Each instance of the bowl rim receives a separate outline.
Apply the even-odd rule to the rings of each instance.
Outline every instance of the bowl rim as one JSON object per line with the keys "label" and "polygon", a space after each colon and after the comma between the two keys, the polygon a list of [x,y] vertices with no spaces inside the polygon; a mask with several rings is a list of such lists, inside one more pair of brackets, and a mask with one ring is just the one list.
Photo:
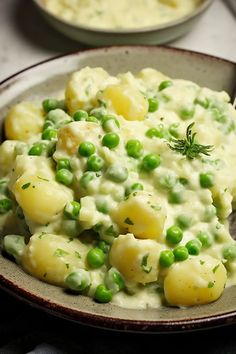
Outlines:
{"label": "bowl rim", "polygon": [[[22,301],[28,303],[37,308],[65,319],[91,326],[120,331],[156,333],[175,333],[173,332],[200,330],[208,328],[212,328],[231,324],[236,322],[236,310],[229,310],[226,312],[214,314],[208,316],[204,315],[198,318],[186,318],[166,320],[147,320],[118,318],[111,316],[103,316],[98,314],[88,313],[77,309],[69,308],[57,302],[50,301],[41,295],[32,293],[24,287],[19,287],[16,282],[9,279],[0,272],[0,287],[7,291]],[[216,62],[221,62],[227,64],[236,68],[236,63],[229,60],[206,54],[189,50],[165,46],[157,46],[140,45],[138,46],[117,46],[86,49],[67,53],[52,57],[34,64],[17,72],[0,82],[0,90],[6,88],[15,82],[18,76],[40,66],[59,59],[69,57],[75,55],[82,55],[84,52],[91,53],[103,52],[104,50],[111,51],[118,49],[124,50],[147,49],[154,52],[158,48],[165,51],[170,54],[174,52],[181,54],[193,55],[198,58],[208,58]]]}
{"label": "bowl rim", "polygon": [[102,28],[70,23],[70,22],[56,15],[51,12],[42,4],[42,0],[33,0],[34,4],[40,9],[40,11],[53,19],[59,22],[65,26],[69,27],[74,30],[82,30],[92,34],[96,33],[102,35],[102,34],[107,35],[129,35],[142,34],[154,32],[161,30],[167,29],[171,29],[196,17],[204,12],[215,0],[202,0],[201,4],[197,6],[197,8],[188,14],[177,19],[160,25],[157,25],[126,29]]}
{"label": "bowl rim", "polygon": [[[199,58],[208,58],[215,61],[221,62],[232,65],[236,67],[236,62],[225,58],[210,54],[183,48],[180,48],[169,45],[154,45],[143,44],[139,45],[121,45],[103,46],[92,48],[81,48],[77,50],[71,51],[66,52],[61,54],[52,56],[45,59],[37,62],[34,64],[26,66],[10,75],[0,81],[0,87],[7,82],[21,74],[29,70],[42,65],[48,62],[62,58],[70,57],[72,55],[81,55],[85,52],[90,52],[94,53],[105,50],[109,51],[113,51],[115,49],[131,50],[140,49],[147,49],[151,51],[155,51],[157,47],[158,48],[171,52],[176,52],[183,53],[195,56]],[[215,1],[211,0],[209,1]]]}

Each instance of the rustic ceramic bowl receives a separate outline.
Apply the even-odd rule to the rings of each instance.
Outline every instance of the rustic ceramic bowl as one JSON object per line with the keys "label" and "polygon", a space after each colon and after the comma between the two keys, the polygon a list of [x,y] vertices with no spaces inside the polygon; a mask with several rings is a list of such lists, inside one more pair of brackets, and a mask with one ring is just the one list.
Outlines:
{"label": "rustic ceramic bowl", "polygon": [[185,16],[177,20],[161,25],[147,27],[134,29],[102,29],[81,25],[74,25],[49,12],[43,5],[41,0],[34,0],[35,4],[49,23],[60,32],[69,37],[80,42],[94,46],[107,45],[132,45],[147,44],[151,45],[156,44],[161,44],[169,42],[189,32],[211,4],[215,0],[203,0],[196,10]]}
{"label": "rustic ceramic bowl", "polygon": [[[63,89],[69,74],[87,65],[92,67],[101,66],[112,74],[128,71],[136,72],[145,67],[153,67],[172,77],[192,80],[200,85],[219,90],[226,90],[229,94],[233,94],[236,80],[236,64],[220,59],[201,54],[169,48],[159,47],[110,47],[110,48],[90,50],[71,54],[37,64],[5,80],[0,86],[0,119],[2,123],[6,113],[11,105],[25,99],[42,99],[48,96],[53,96],[59,89]],[[185,330],[193,330],[218,326],[236,322],[236,287],[226,289],[222,297],[217,301],[211,304],[184,309],[173,308],[169,307],[154,309],[139,310],[119,308],[110,304],[96,304],[92,299],[82,296],[69,295],[60,288],[44,283],[32,277],[19,268],[14,262],[0,255],[0,285],[15,296],[43,310],[64,318],[89,325],[118,330],[153,332],[173,332]],[[236,235],[236,229],[231,228],[232,235]],[[230,225],[235,225],[233,220]]]}

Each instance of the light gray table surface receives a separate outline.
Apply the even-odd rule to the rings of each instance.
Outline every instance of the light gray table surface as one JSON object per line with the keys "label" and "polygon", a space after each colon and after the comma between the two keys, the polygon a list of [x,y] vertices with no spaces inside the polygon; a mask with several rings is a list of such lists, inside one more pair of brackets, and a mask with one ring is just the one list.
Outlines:
{"label": "light gray table surface", "polygon": [[[26,67],[48,58],[67,52],[74,51],[82,48],[82,45],[65,37],[49,26],[38,12],[31,0],[0,0],[0,81],[20,70]],[[227,0],[215,0],[211,6],[195,26],[192,31],[183,37],[169,44],[169,45],[180,48],[188,49],[213,55],[236,62],[236,17],[227,5]]]}

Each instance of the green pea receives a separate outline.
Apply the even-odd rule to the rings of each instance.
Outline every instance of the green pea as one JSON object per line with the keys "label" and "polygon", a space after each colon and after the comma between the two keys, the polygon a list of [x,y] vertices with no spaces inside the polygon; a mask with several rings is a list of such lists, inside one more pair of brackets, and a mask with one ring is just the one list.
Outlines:
{"label": "green pea", "polygon": [[205,173],[200,173],[199,178],[200,186],[203,188],[210,188],[214,186],[214,177],[213,173],[209,172]]}
{"label": "green pea", "polygon": [[75,121],[86,121],[88,117],[88,113],[86,111],[82,110],[80,110],[76,111],[73,115],[74,122]]}
{"label": "green pea", "polygon": [[52,140],[57,138],[57,130],[50,128],[47,129],[42,132],[42,139],[45,140]]}
{"label": "green pea", "polygon": [[184,230],[189,228],[191,224],[192,220],[190,216],[185,214],[179,214],[181,215],[177,216],[176,221],[177,225],[182,229]]}
{"label": "green pea", "polygon": [[109,269],[105,276],[105,277],[104,281],[107,288],[114,294],[118,292],[123,289],[124,289],[125,285],[124,279],[120,272],[115,268],[113,267]]}
{"label": "green pea", "polygon": [[213,239],[212,235],[209,234],[209,233],[201,231],[197,234],[197,238],[199,239],[201,243],[203,248],[209,248],[213,243]]}
{"label": "green pea", "polygon": [[12,201],[10,199],[6,198],[2,198],[1,200],[0,198],[0,215],[6,214],[6,213],[12,209]]}
{"label": "green pea", "polygon": [[185,245],[188,250],[189,254],[192,255],[198,255],[200,253],[202,246],[202,245],[199,239],[193,239],[189,241],[188,241],[186,245]]}
{"label": "green pea", "polygon": [[102,198],[98,198],[96,201],[96,207],[98,211],[104,214],[108,214],[109,209],[107,204],[106,200]]}
{"label": "green pea", "polygon": [[175,259],[174,256],[173,252],[170,250],[163,250],[165,251],[161,251],[160,256],[159,262],[162,267],[169,267],[173,264]]}
{"label": "green pea", "polygon": [[178,130],[179,124],[179,123],[174,123],[170,125],[168,130],[171,135],[175,138],[178,138],[179,136]]}
{"label": "green pea", "polygon": [[207,98],[196,98],[194,101],[194,103],[199,105],[206,109],[208,109],[209,108],[211,103],[209,99]]}
{"label": "green pea", "polygon": [[125,195],[127,196],[136,191],[143,190],[144,188],[142,184],[140,183],[135,183],[130,186],[131,187],[126,188]]}
{"label": "green pea", "polygon": [[66,287],[74,291],[80,292],[84,290],[90,286],[91,282],[91,280],[89,272],[83,269],[79,269],[72,272],[66,277],[65,282]]}
{"label": "green pea", "polygon": [[103,107],[98,107],[100,108],[95,108],[91,110],[89,114],[92,116],[94,116],[99,120],[101,120],[107,113],[106,109]]}
{"label": "green pea", "polygon": [[159,86],[159,91],[161,91],[173,85],[173,82],[169,80],[164,80],[166,81],[162,81]]}
{"label": "green pea", "polygon": [[152,138],[156,137],[157,138],[163,138],[164,136],[164,131],[162,127],[162,130],[159,126],[159,128],[153,128],[155,127],[148,129],[145,134],[147,137]]}
{"label": "green pea", "polygon": [[152,113],[153,112],[157,111],[159,106],[159,103],[157,99],[155,98],[149,98],[148,101],[148,106],[149,104],[148,111]]}
{"label": "green pea", "polygon": [[112,294],[111,290],[107,289],[107,287],[103,284],[101,284],[97,286],[94,296],[94,299],[101,303],[107,303],[111,301],[112,299],[113,294]]}
{"label": "green pea", "polygon": [[183,236],[183,232],[178,226],[174,225],[167,229],[166,238],[167,242],[171,243],[172,244],[177,244],[182,241]]}
{"label": "green pea", "polygon": [[47,115],[47,120],[51,121],[55,126],[57,128],[59,128],[64,125],[72,121],[72,118],[66,113],[63,110],[59,109],[53,109],[55,110],[51,110]]}
{"label": "green pea", "polygon": [[195,107],[193,106],[187,106],[189,107],[185,107],[180,110],[180,116],[182,120],[187,120],[193,118],[193,117],[195,113]]}
{"label": "green pea", "polygon": [[103,240],[99,240],[97,246],[99,248],[105,253],[103,254],[108,254],[108,253],[110,249],[110,245],[106,242]]}
{"label": "green pea", "polygon": [[113,163],[115,164],[110,165],[107,170],[106,173],[106,177],[114,182],[119,183],[121,183],[128,179],[128,170],[126,167],[122,166],[119,164]]}
{"label": "green pea", "polygon": [[95,123],[99,123],[99,120],[94,116],[88,116],[88,119],[87,117],[86,121]]}
{"label": "green pea", "polygon": [[75,221],[78,217],[81,207],[80,203],[76,201],[71,201],[67,203],[64,208],[64,215],[69,218],[71,219],[75,219]]}
{"label": "green pea", "polygon": [[3,240],[3,247],[5,251],[16,259],[17,262],[20,258],[24,250],[25,246],[24,236],[23,236],[11,234],[6,236],[5,236]]}
{"label": "green pea", "polygon": [[36,144],[32,146],[28,152],[28,155],[38,156],[42,155],[42,154],[45,149],[45,145],[41,143],[36,143]]}
{"label": "green pea", "polygon": [[79,181],[79,183],[82,188],[87,189],[88,186],[90,182],[96,178],[96,174],[93,172],[91,172],[87,171],[89,172],[85,172],[82,176]]}
{"label": "green pea", "polygon": [[52,121],[46,119],[43,126],[43,130],[45,130],[49,128],[52,128],[53,129],[55,125],[54,124]]}
{"label": "green pea", "polygon": [[42,103],[43,108],[46,113],[47,113],[52,110],[60,108],[59,109],[65,110],[65,102],[64,100],[60,100],[51,98],[52,99],[45,99]]}
{"label": "green pea", "polygon": [[0,180],[0,194],[5,194],[7,193],[8,185],[8,181],[6,180]]}
{"label": "green pea", "polygon": [[116,118],[116,117],[111,115],[107,115],[102,118],[102,128],[107,132],[111,132],[115,131],[120,128],[120,126],[119,122]]}
{"label": "green pea", "polygon": [[143,153],[143,147],[142,143],[138,140],[136,139],[132,139],[127,142],[125,147],[127,152],[128,156],[135,158],[139,158]]}
{"label": "green pea", "polygon": [[104,165],[104,160],[99,156],[94,154],[90,156],[87,161],[87,166],[88,170],[96,172],[101,171]]}
{"label": "green pea", "polygon": [[80,155],[84,157],[88,157],[94,154],[96,150],[95,146],[92,142],[86,141],[84,142],[82,142],[79,147],[78,151]]}
{"label": "green pea", "polygon": [[113,149],[118,146],[119,142],[120,142],[120,138],[118,134],[116,133],[111,132],[106,134],[105,134],[102,139],[102,145],[108,147],[109,149]]}
{"label": "green pea", "polygon": [[230,262],[235,261],[236,259],[236,245],[234,244],[230,244],[232,245],[228,245],[223,248],[223,253],[222,251],[223,257],[223,258]]}
{"label": "green pea", "polygon": [[184,199],[184,197],[183,190],[178,188],[173,188],[172,191],[169,192],[168,198],[168,202],[171,204],[179,204],[183,203]]}
{"label": "green pea", "polygon": [[148,154],[143,158],[142,163],[142,165],[143,169],[147,171],[151,171],[155,169],[159,166],[161,162],[160,155],[158,154]]}
{"label": "green pea", "polygon": [[173,250],[174,258],[175,256],[175,261],[182,261],[186,260],[189,256],[188,250],[187,247],[183,246],[178,246]]}
{"label": "green pea", "polygon": [[66,158],[62,158],[64,159],[60,159],[57,163],[57,170],[65,169],[70,170],[71,168],[70,164],[70,160]]}
{"label": "green pea", "polygon": [[210,205],[206,207],[203,217],[203,221],[208,222],[212,221],[212,220],[216,215],[217,212],[215,207],[214,205]]}
{"label": "green pea", "polygon": [[60,183],[61,183],[67,186],[71,185],[73,181],[73,174],[67,169],[63,168],[61,169],[56,172],[56,176],[55,176],[57,181]]}
{"label": "green pea", "polygon": [[166,175],[160,177],[159,181],[158,179],[158,184],[164,189],[168,190],[172,190],[175,185],[177,181],[175,177],[176,176],[174,176],[170,174],[166,174]]}
{"label": "green pea", "polygon": [[90,267],[95,269],[100,267],[104,264],[105,260],[105,255],[103,251],[99,248],[95,247],[97,248],[92,248],[87,254],[87,258],[86,258],[88,263]]}

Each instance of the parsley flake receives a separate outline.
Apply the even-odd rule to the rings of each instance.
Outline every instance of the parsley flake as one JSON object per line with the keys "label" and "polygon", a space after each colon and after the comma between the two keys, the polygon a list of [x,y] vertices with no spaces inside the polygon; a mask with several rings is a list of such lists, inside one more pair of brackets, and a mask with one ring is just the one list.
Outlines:
{"label": "parsley flake", "polygon": [[213,288],[214,286],[214,282],[209,282],[208,284],[208,288]]}
{"label": "parsley flake", "polygon": [[134,225],[133,221],[128,217],[124,220],[124,224],[125,223],[129,225]]}
{"label": "parsley flake", "polygon": [[58,250],[57,248],[53,255],[57,257],[61,257],[65,256],[69,254],[68,252],[62,249],[58,248]]}
{"label": "parsley flake", "polygon": [[28,183],[24,184],[21,188],[24,190],[28,188],[31,184],[29,181]]}
{"label": "parsley flake", "polygon": [[143,256],[141,263],[141,266],[144,272],[149,273],[151,272],[152,268],[152,266],[148,266],[147,263],[149,255],[149,253],[147,253],[147,254]]}
{"label": "parsley flake", "polygon": [[213,273],[215,273],[218,268],[219,268],[220,264],[219,264],[215,266],[212,270]]}

